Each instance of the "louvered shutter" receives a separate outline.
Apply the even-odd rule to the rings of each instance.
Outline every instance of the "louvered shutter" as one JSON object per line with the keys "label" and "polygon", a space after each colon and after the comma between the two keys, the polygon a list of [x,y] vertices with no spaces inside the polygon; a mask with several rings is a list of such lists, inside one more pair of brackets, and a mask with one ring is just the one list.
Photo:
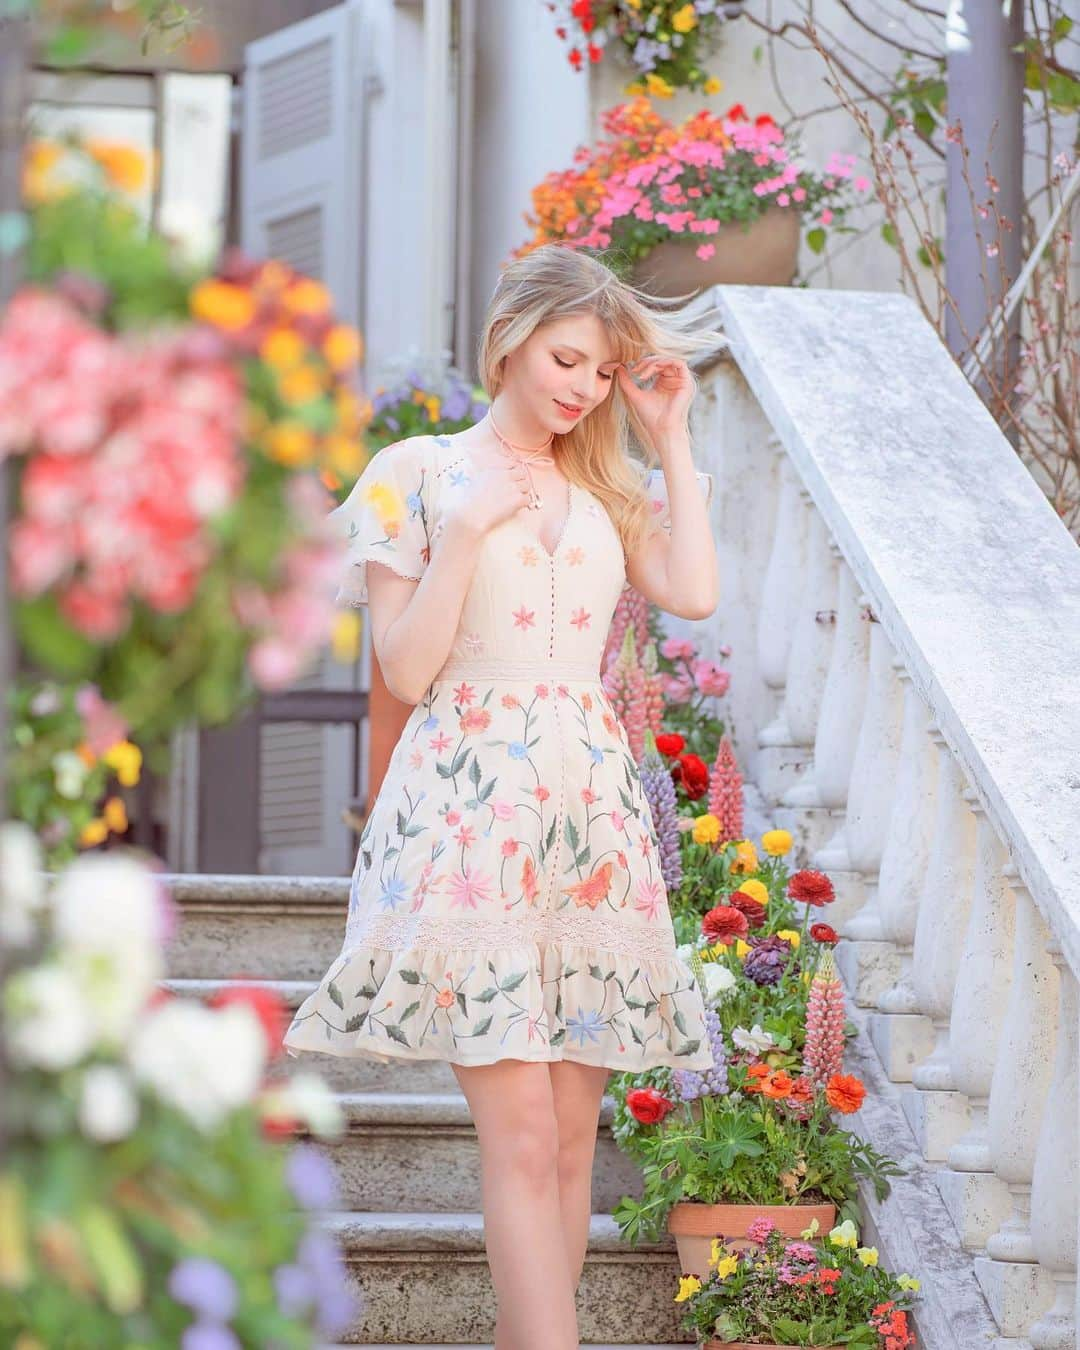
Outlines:
{"label": "louvered shutter", "polygon": [[[275,256],[329,285],[337,312],[347,322],[359,325],[359,278],[363,248],[357,179],[364,104],[355,55],[358,49],[360,10],[348,3],[252,42],[246,49],[243,107],[241,229],[243,247],[257,257]],[[260,729],[260,870],[266,873],[340,875],[352,868],[351,835],[341,813],[364,783],[354,784],[354,731],[345,725],[269,724]],[[364,687],[366,661],[351,669],[326,659],[296,689],[359,689]],[[366,745],[361,745],[360,764],[366,763]]]}

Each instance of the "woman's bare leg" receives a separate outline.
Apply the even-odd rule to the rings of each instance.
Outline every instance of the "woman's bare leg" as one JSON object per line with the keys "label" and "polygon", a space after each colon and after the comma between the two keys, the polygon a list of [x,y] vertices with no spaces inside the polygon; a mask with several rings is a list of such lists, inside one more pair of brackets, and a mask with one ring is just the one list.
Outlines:
{"label": "woman's bare leg", "polygon": [[558,1129],[549,1065],[506,1059],[487,1066],[452,1066],[469,1106],[480,1144],[482,1201],[486,1249],[498,1304],[495,1350],[579,1350],[573,1289],[563,1232],[560,1198]]}
{"label": "woman's bare leg", "polygon": [[586,1254],[592,1208],[592,1178],[599,1117],[603,1096],[611,1070],[567,1060],[549,1064],[558,1130],[558,1178],[564,1237],[572,1284],[575,1290],[580,1280]]}

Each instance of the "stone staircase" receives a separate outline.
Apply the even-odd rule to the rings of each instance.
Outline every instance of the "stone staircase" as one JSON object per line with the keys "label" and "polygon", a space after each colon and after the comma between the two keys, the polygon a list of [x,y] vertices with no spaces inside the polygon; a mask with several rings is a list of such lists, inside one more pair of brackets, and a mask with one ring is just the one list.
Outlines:
{"label": "stone staircase", "polygon": [[[322,1146],[334,1162],[340,1179],[342,1209],[326,1219],[341,1241],[353,1287],[365,1303],[360,1317],[345,1338],[345,1344],[475,1346],[491,1345],[495,1308],[479,1211],[479,1147],[466,1104],[449,1065],[435,1060],[382,1065],[372,1060],[306,1055],[284,1060],[285,1072],[316,1071],[339,1095],[348,1125],[340,1141]],[[168,987],[189,997],[208,997],[225,982],[248,978],[276,991],[290,1009],[299,1005],[338,954],[347,904],[348,879],[176,875],[166,878],[181,910],[180,931],[170,950]],[[640,1194],[639,1170],[616,1148],[610,1132],[612,1101],[606,1098],[602,1109],[593,1180],[594,1215],[577,1304],[582,1345],[645,1350],[693,1341],[679,1326],[680,1309],[673,1301],[679,1273],[673,1240],[631,1247],[620,1239],[611,1211],[622,1194]]]}

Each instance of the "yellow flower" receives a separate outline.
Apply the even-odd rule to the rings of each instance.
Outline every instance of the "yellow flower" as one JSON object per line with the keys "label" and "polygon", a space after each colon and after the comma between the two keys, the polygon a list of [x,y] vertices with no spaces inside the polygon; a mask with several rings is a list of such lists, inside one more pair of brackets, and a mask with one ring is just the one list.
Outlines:
{"label": "yellow flower", "polygon": [[897,1277],[897,1282],[900,1288],[914,1292],[918,1292],[921,1287],[921,1283],[919,1279],[910,1276],[906,1274],[902,1274]]}
{"label": "yellow flower", "polygon": [[101,167],[111,185],[123,191],[131,193],[141,188],[146,180],[148,165],[142,153],[135,147],[118,142],[108,141],[94,138],[84,142],[86,151]]}
{"label": "yellow flower", "polygon": [[439,421],[441,413],[441,402],[439,398],[433,395],[424,402],[428,413],[429,419],[432,423]]}
{"label": "yellow flower", "polygon": [[342,388],[335,393],[335,410],[340,430],[346,433],[355,433],[361,429],[361,403],[356,394],[350,389]]}
{"label": "yellow flower", "polygon": [[668,99],[674,96],[674,87],[661,77],[650,71],[646,76],[647,92],[655,97]]}
{"label": "yellow flower", "polygon": [[743,960],[751,950],[750,945],[741,938],[737,938],[735,944],[736,954],[739,960]]}
{"label": "yellow flower", "polygon": [[766,852],[772,856],[781,856],[792,849],[793,840],[791,834],[785,829],[773,829],[762,835],[762,845]]}
{"label": "yellow flower", "polygon": [[400,492],[392,483],[376,480],[369,485],[365,493],[365,500],[372,504],[380,522],[393,536],[398,530],[390,528],[399,524],[404,515],[405,504]]}
{"label": "yellow flower", "polygon": [[853,1221],[848,1219],[831,1230],[828,1236],[831,1244],[838,1247],[856,1249],[858,1245],[858,1235],[856,1227]]}
{"label": "yellow flower", "polygon": [[117,796],[112,796],[106,800],[103,810],[104,820],[109,830],[116,834],[124,834],[128,828],[128,819],[124,800]]}
{"label": "yellow flower", "polygon": [[236,331],[245,328],[253,321],[255,314],[255,303],[250,293],[242,287],[211,278],[199,283],[191,292],[189,304],[193,317],[228,331]]}
{"label": "yellow flower", "polygon": [[723,82],[714,76],[710,76],[703,85],[703,92],[707,95],[714,95],[720,92],[723,88]]}
{"label": "yellow flower", "polygon": [[711,1238],[711,1245],[710,1256],[708,1264],[712,1266],[716,1265],[721,1259],[721,1253],[726,1250],[724,1243],[717,1237]]}
{"label": "yellow flower", "polygon": [[645,93],[645,87],[643,82],[635,80],[626,85],[623,92],[631,96],[637,96]]}
{"label": "yellow flower", "polygon": [[355,329],[347,325],[337,324],[329,330],[323,342],[323,352],[329,364],[335,371],[344,372],[359,364],[363,350],[362,338]]}
{"label": "yellow flower", "polygon": [[808,1228],[802,1231],[800,1235],[804,1240],[811,1240],[815,1237],[819,1230],[820,1224],[819,1220],[815,1217]]}
{"label": "yellow flower", "polygon": [[108,748],[103,756],[104,762],[115,771],[120,784],[125,787],[133,787],[139,783],[142,760],[142,753],[138,746],[128,740],[118,742]]}
{"label": "yellow flower", "polygon": [[263,339],[259,348],[260,356],[270,365],[280,371],[288,370],[300,364],[307,352],[307,345],[295,330],[285,327],[272,329]]}
{"label": "yellow flower", "polygon": [[732,874],[753,872],[758,870],[758,856],[753,842],[749,840],[741,840],[736,843],[736,855],[731,865]]}
{"label": "yellow flower", "polygon": [[695,843],[703,845],[710,845],[718,842],[720,833],[720,822],[714,814],[706,812],[696,818],[693,825],[692,836]]}
{"label": "yellow flower", "polygon": [[696,1292],[701,1289],[701,1281],[694,1275],[680,1276],[680,1282],[679,1291],[675,1296],[674,1301],[684,1301],[691,1297]]}
{"label": "yellow flower", "polygon": [[641,0],[624,0],[627,6],[636,10],[639,10],[641,5]]}
{"label": "yellow flower", "polygon": [[362,623],[359,613],[354,609],[348,609],[340,612],[335,618],[331,635],[331,647],[333,659],[341,664],[350,664],[358,658],[360,650],[360,637],[362,629]]}
{"label": "yellow flower", "polygon": [[323,380],[319,371],[312,366],[305,364],[278,374],[278,388],[284,401],[292,405],[310,403],[319,398],[323,392]]}
{"label": "yellow flower", "polygon": [[857,1249],[856,1254],[861,1263],[865,1266],[874,1266],[878,1265],[879,1255],[877,1247],[864,1247]]}
{"label": "yellow flower", "polygon": [[357,476],[362,472],[366,462],[366,458],[362,445],[355,437],[338,433],[333,433],[325,439],[324,449],[326,458],[331,466],[345,478]]}
{"label": "yellow flower", "polygon": [[720,1280],[724,1280],[738,1269],[739,1263],[739,1258],[734,1255],[729,1255],[718,1262],[716,1268],[717,1275]]}
{"label": "yellow flower", "polygon": [[793,949],[797,950],[801,941],[801,934],[796,930],[790,928],[785,930],[778,930],[777,936],[789,942]]}
{"label": "yellow flower", "polygon": [[296,315],[311,315],[318,316],[326,313],[331,308],[332,298],[330,292],[323,284],[310,278],[300,278],[287,287],[282,297],[282,303],[289,312]]}
{"label": "yellow flower", "polygon": [[273,425],[267,434],[266,439],[267,452],[275,461],[287,467],[305,466],[311,463],[315,447],[314,438],[309,428],[299,422],[284,420]]}
{"label": "yellow flower", "polygon": [[683,7],[674,13],[672,17],[672,28],[679,33],[688,33],[696,27],[698,22],[697,16],[692,3],[686,3]]}
{"label": "yellow flower", "polygon": [[767,906],[769,902],[769,895],[768,888],[759,880],[755,878],[750,878],[740,884],[737,888],[739,892],[746,894],[760,903]]}
{"label": "yellow flower", "polygon": [[23,196],[29,204],[40,203],[59,196],[70,190],[70,186],[51,179],[51,172],[64,155],[63,147],[58,143],[38,138],[29,144],[24,157],[22,181]]}
{"label": "yellow flower", "polygon": [[90,821],[81,831],[79,839],[80,845],[84,847],[92,847],[103,842],[108,837],[108,828],[104,819],[97,817]]}
{"label": "yellow flower", "polygon": [[812,971],[808,970],[804,970],[801,976],[803,984],[810,984],[812,977]]}

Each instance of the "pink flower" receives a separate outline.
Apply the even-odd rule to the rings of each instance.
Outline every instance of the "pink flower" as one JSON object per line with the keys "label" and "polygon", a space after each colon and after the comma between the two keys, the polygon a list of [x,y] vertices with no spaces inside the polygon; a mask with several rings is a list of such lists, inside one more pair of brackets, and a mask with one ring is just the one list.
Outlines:
{"label": "pink flower", "polygon": [[764,1243],[776,1226],[767,1215],[758,1215],[747,1228],[746,1235],[749,1240],[759,1245]]}
{"label": "pink flower", "polygon": [[730,673],[712,661],[700,658],[692,663],[692,673],[695,685],[703,695],[713,697],[723,697],[727,692],[730,685]]}
{"label": "pink flower", "polygon": [[697,650],[691,640],[668,637],[660,645],[660,653],[664,658],[672,660],[692,660]]}
{"label": "pink flower", "polygon": [[832,223],[834,216],[834,214],[831,209],[826,208],[822,210],[820,217],[821,223],[826,226]]}
{"label": "pink flower", "polygon": [[715,245],[711,243],[706,243],[698,246],[695,252],[697,257],[706,260],[715,254]]}

